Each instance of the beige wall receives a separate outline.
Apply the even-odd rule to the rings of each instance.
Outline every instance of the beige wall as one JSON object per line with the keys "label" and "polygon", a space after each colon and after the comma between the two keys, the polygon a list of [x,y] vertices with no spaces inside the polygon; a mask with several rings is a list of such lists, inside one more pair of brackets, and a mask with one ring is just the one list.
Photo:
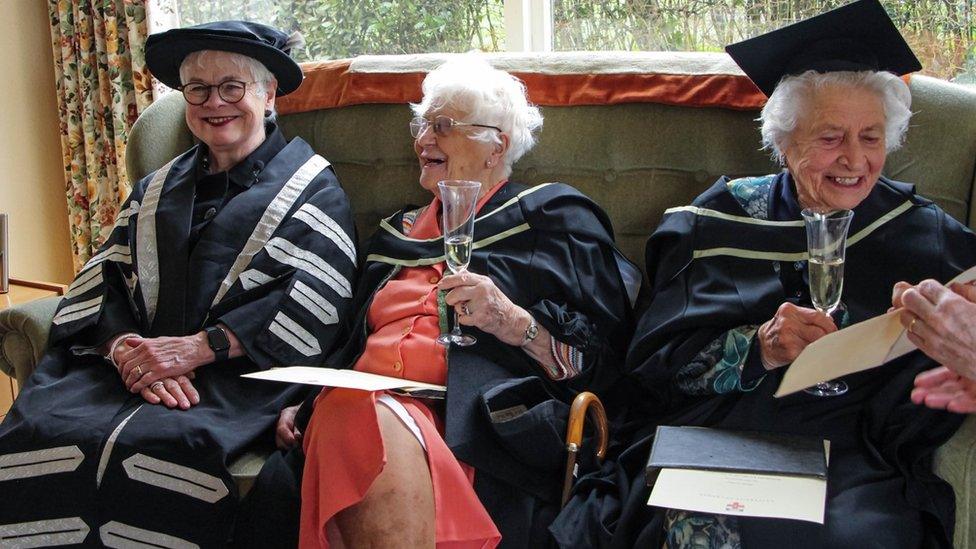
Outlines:
{"label": "beige wall", "polygon": [[13,277],[65,283],[71,281],[72,273],[66,203],[61,158],[53,62],[46,2],[37,0],[0,0],[3,12],[0,22],[0,93],[4,107],[0,114],[0,212],[9,214],[10,271]]}

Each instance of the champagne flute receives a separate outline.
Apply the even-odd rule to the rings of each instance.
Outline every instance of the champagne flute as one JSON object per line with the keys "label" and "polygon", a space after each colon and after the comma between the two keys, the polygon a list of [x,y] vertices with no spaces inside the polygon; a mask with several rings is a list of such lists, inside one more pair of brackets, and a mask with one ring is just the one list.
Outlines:
{"label": "champagne flute", "polygon": [[[445,253],[447,266],[454,275],[465,271],[470,261],[473,245],[473,232],[476,206],[481,186],[480,182],[460,180],[445,180],[438,183],[442,206],[442,219]],[[458,320],[457,308],[454,308],[454,320],[452,332],[439,336],[438,342],[444,345],[452,343],[461,346],[470,346],[478,340],[470,334],[462,334]]]}
{"label": "champagne flute", "polygon": [[[801,213],[805,223],[809,256],[808,272],[811,300],[816,310],[831,316],[841,303],[843,285],[846,239],[853,212],[849,210],[838,210],[828,211],[805,209]],[[807,393],[823,397],[842,395],[848,391],[848,385],[842,381],[826,381],[807,389]]]}

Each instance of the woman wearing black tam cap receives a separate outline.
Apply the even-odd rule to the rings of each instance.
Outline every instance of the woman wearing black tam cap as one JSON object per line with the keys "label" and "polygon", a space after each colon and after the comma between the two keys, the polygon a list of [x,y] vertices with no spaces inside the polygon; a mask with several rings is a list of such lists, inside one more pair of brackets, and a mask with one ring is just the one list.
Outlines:
{"label": "woman wearing black tam cap", "polygon": [[[915,374],[936,364],[916,352],[877,368],[843,378],[850,390],[840,396],[815,396],[803,392],[777,399],[772,396],[789,365],[807,345],[842,326],[883,314],[891,304],[891,288],[897,280],[948,279],[976,262],[976,237],[911,186],[880,176],[887,154],[901,144],[910,116],[910,91],[899,75],[920,67],[877,0],[863,0],[726,49],[769,98],[761,117],[763,142],[786,168],[780,174],[732,180],[724,177],[687,207],[669,210],[647,245],[647,272],[653,287],[649,308],[639,324],[626,361],[631,383],[639,387],[617,459],[578,483],[574,497],[550,529],[563,547],[950,547],[953,539],[954,503],[952,488],[932,473],[932,452],[953,434],[962,419],[911,404],[909,396]],[[825,524],[730,515],[713,515],[650,507],[644,471],[657,425],[685,425],[809,435],[831,440]],[[847,312],[836,321],[812,308],[808,287],[807,247],[802,208],[823,210],[854,209],[844,275],[843,299]]]}
{"label": "woman wearing black tam cap", "polygon": [[149,67],[162,82],[181,91],[186,101],[186,123],[200,143],[137,183],[122,207],[110,237],[78,275],[60,305],[51,330],[51,349],[42,359],[0,429],[0,546],[101,545],[112,547],[212,547],[225,545],[230,537],[239,495],[227,466],[256,444],[270,442],[278,410],[296,400],[295,388],[243,380],[239,375],[280,364],[319,363],[337,341],[353,288],[356,256],[353,224],[347,199],[328,163],[299,138],[287,142],[272,120],[275,97],[294,91],[302,81],[301,69],[289,56],[289,36],[267,26],[244,22],[217,22],[149,36],[146,54]]}

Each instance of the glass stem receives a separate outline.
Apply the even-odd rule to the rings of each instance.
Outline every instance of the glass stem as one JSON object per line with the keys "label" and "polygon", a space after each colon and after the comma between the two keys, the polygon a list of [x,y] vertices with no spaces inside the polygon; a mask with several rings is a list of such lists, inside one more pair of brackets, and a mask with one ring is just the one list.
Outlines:
{"label": "glass stem", "polygon": [[463,335],[460,328],[459,321],[459,315],[455,307],[453,311],[454,319],[453,328],[450,335],[454,336],[459,337]]}

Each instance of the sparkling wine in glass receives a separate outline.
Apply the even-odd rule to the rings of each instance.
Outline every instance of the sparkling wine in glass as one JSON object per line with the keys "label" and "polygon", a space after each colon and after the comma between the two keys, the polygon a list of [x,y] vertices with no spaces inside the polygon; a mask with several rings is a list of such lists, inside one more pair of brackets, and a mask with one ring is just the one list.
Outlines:
{"label": "sparkling wine in glass", "polygon": [[446,264],[452,273],[457,273],[466,270],[471,257],[473,237],[469,235],[455,235],[445,239]]}
{"label": "sparkling wine in glass", "polygon": [[[472,252],[474,223],[476,206],[481,186],[480,182],[460,180],[446,180],[438,183],[442,206],[442,218],[446,263],[448,268],[452,273],[457,274],[465,271],[470,261]],[[456,307],[452,332],[440,336],[437,341],[445,345],[452,343],[461,346],[472,345],[477,341],[475,337],[461,332]]]}
{"label": "sparkling wine in glass", "polygon": [[[808,268],[809,286],[812,303],[817,310],[831,316],[840,305],[843,288],[844,266],[847,234],[853,214],[852,210],[838,210],[828,211],[804,209],[801,213],[805,223],[809,256]],[[827,381],[805,390],[807,393],[822,397],[843,395],[849,388],[843,381]]]}
{"label": "sparkling wine in glass", "polygon": [[843,288],[844,258],[833,258],[828,260],[811,257],[809,261],[809,282],[811,298],[814,306],[817,310],[831,315],[839,305]]}

